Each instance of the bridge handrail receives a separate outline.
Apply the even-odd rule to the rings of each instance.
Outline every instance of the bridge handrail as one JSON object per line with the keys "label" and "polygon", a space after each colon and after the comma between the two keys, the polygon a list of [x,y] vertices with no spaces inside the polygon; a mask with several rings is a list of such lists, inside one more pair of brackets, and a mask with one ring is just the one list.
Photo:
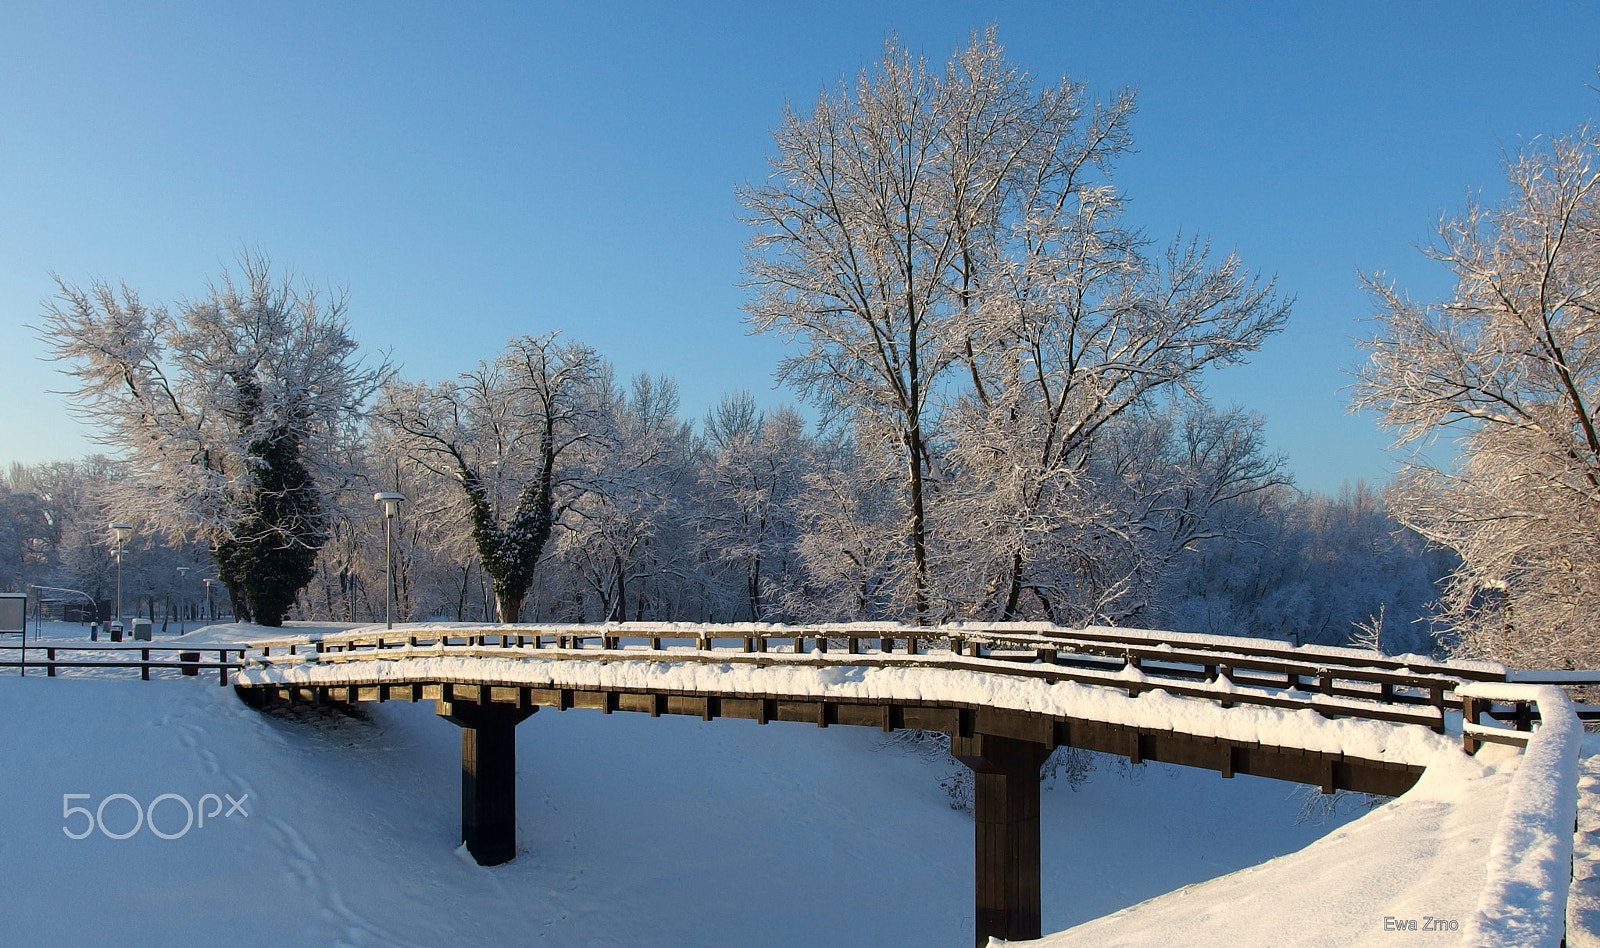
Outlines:
{"label": "bridge handrail", "polygon": [[[610,623],[601,625],[581,624],[471,625],[461,626],[421,625],[397,635],[391,631],[355,630],[312,637],[308,640],[354,647],[407,638],[472,638],[486,635],[588,640],[634,639],[695,642],[703,649],[719,639],[771,644],[774,640],[866,639],[949,642],[953,650],[975,641],[1026,649],[1050,649],[1072,644],[1074,651],[1114,655],[1133,655],[1160,661],[1176,653],[1178,643],[1194,653],[1211,653],[1244,659],[1266,670],[1288,671],[1292,668],[1267,665],[1272,659],[1300,663],[1302,668],[1335,666],[1427,676],[1438,675],[1460,680],[1505,681],[1508,672],[1503,666],[1485,662],[1463,661],[1440,662],[1415,655],[1404,659],[1353,649],[1317,646],[1283,646],[1274,640],[1165,632],[1158,638],[1138,630],[1064,629],[1033,623],[954,624],[939,626],[909,626],[897,623],[847,623],[786,626],[761,623],[734,623],[717,625],[665,623]],[[256,640],[251,647],[285,647],[308,644],[307,637]]]}
{"label": "bridge handrail", "polygon": [[[1578,766],[1583,730],[1563,690],[1550,684],[1485,683],[1464,686],[1460,692],[1468,703],[1477,708],[1495,701],[1535,705],[1541,723],[1538,729],[1520,736],[1527,749],[1513,776],[1506,804],[1489,851],[1486,881],[1473,918],[1464,927],[1462,943],[1490,948],[1554,948],[1565,941],[1569,888],[1580,883],[1572,874],[1573,836],[1577,820]],[[1529,892],[1547,894],[1547,898],[1528,899]],[[1469,711],[1467,726],[1475,724]]]}
{"label": "bridge handrail", "polygon": [[[1441,715],[1393,710],[1375,702],[1360,703],[1312,693],[1302,698],[1284,697],[1236,688],[1226,689],[1189,686],[1167,681],[1134,681],[1107,674],[1096,675],[1059,669],[977,659],[950,659],[937,656],[861,655],[837,658],[739,653],[716,655],[698,652],[663,652],[567,650],[565,656],[553,649],[540,650],[541,657],[617,661],[692,662],[702,664],[776,664],[775,659],[794,658],[796,663],[827,667],[907,667],[1001,673],[1056,682],[1061,681],[1127,690],[1132,695],[1152,691],[1211,700],[1227,706],[1237,703],[1296,710],[1311,710],[1331,716],[1355,717],[1443,729]],[[345,664],[379,660],[380,656],[367,652],[323,652],[247,660],[247,667],[271,668],[277,666]],[[412,656],[443,655],[478,658],[508,659],[508,650],[497,647],[450,646],[418,648]],[[479,676],[455,683],[513,687],[527,684],[512,678],[492,680]]]}
{"label": "bridge handrail", "polygon": [[[1137,668],[1160,673],[1167,677],[1212,679],[1223,670],[1232,677],[1242,672],[1266,671],[1303,679],[1319,679],[1330,676],[1335,680],[1424,689],[1441,684],[1452,690],[1458,679],[1436,675],[1402,675],[1380,670],[1352,669],[1348,676],[1342,668],[1337,674],[1322,664],[1256,661],[1251,656],[1180,652],[1169,650],[1123,650],[1103,651],[1095,650],[1078,653],[1123,660],[1114,666],[1119,672],[1132,664]],[[265,654],[273,647],[289,647],[292,655],[308,645],[324,654],[360,652],[363,645],[372,650],[400,647],[403,643],[388,635],[373,635],[354,639],[314,642],[263,642],[252,644],[251,650],[261,649]],[[670,649],[630,650],[603,645],[598,651],[617,652],[627,657],[645,658],[662,653],[674,656],[709,652],[721,658],[742,653],[729,650],[702,649],[691,652]],[[966,655],[970,658],[988,658],[1005,664],[987,666],[990,670],[1007,671],[1007,666],[1040,660],[1039,655],[991,655]],[[454,638],[465,638],[470,642],[498,636],[441,636],[431,639],[420,635],[403,637],[420,645],[425,640],[432,646]],[[1053,659],[1043,657],[1048,664],[1074,664],[1060,656],[1064,642],[1055,641],[1056,648],[1042,650],[1056,653]],[[593,652],[597,649],[550,649],[539,644],[531,648],[545,654],[552,651]],[[758,651],[753,654],[770,656],[798,654],[793,652]],[[1204,673],[1189,671],[1180,667],[1161,667],[1195,665],[1207,669]],[[946,662],[962,656],[953,653],[950,657],[935,654],[928,656]],[[502,645],[497,648],[530,648],[521,642],[515,645]],[[507,635],[507,641],[528,637]],[[1129,662],[1129,658],[1140,658],[1140,663]],[[1158,665],[1144,664],[1145,659]],[[583,638],[601,638],[596,635]]]}
{"label": "bridge handrail", "polygon": [[[537,657],[551,659],[759,664],[806,664],[820,666],[913,666],[974,671],[1116,688],[1134,695],[1155,690],[1216,701],[1225,707],[1241,703],[1422,725],[1443,733],[1446,710],[1461,707],[1450,693],[1459,681],[1438,676],[1398,676],[1385,672],[1269,663],[1272,671],[1286,667],[1301,673],[1277,682],[1239,673],[1250,669],[1215,661],[1216,655],[1203,655],[1210,676],[1192,670],[1128,663],[1089,669],[1062,662],[1059,654],[1022,661],[956,654],[857,653],[835,658],[826,653],[620,648],[578,648],[546,647],[537,641],[544,636],[512,635],[503,631],[472,636],[442,634],[466,630],[453,629],[414,635],[372,634],[321,642],[285,641],[289,654],[270,655],[277,643],[260,642],[259,654],[245,655],[247,665],[263,667],[303,663],[362,661],[390,657],[383,652],[405,651],[394,658],[446,655],[481,658]],[[1404,695],[1396,687],[1426,690],[1426,695]],[[1427,713],[1406,710],[1395,705],[1430,706]],[[1171,664],[1180,653],[1161,652],[1159,658]],[[1307,687],[1298,677],[1316,677],[1316,688]],[[1351,683],[1376,685],[1376,690],[1348,687]],[[602,638],[591,632],[583,638]]]}
{"label": "bridge handrail", "polygon": [[[1423,674],[1446,674],[1470,681],[1506,681],[1506,667],[1485,661],[1439,661],[1417,655],[1401,657],[1331,645],[1288,645],[1273,639],[1193,633],[1151,633],[1145,629],[1119,629],[1106,626],[1072,629],[1040,623],[950,623],[934,627],[863,621],[859,623],[817,623],[790,627],[773,623],[642,623],[527,623],[523,625],[417,625],[409,632],[459,637],[469,634],[521,634],[525,636],[648,639],[671,641],[706,641],[710,639],[752,639],[769,642],[779,639],[828,637],[832,639],[936,639],[996,642],[1047,648],[1054,642],[1069,641],[1097,645],[1115,644],[1130,649],[1162,650],[1180,645],[1196,652],[1244,653],[1263,658],[1282,658],[1320,665],[1334,665],[1416,671]],[[324,641],[394,639],[395,634],[369,628],[317,636]],[[285,636],[280,639],[258,639],[255,644],[281,646],[306,642],[306,637]]]}

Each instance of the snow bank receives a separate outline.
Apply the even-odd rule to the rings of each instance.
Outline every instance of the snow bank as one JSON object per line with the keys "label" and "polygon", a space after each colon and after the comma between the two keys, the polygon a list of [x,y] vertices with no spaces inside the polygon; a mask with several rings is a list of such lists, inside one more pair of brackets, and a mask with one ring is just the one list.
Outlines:
{"label": "snow bank", "polygon": [[[1045,948],[1145,948],[1168,945],[1190,948],[1359,948],[1380,944],[1453,944],[1475,908],[1493,831],[1522,754],[1513,748],[1492,744],[1470,758],[1458,746],[1442,750],[1412,790],[1297,852],[1202,883],[1177,890],[1027,944]],[[1045,901],[1064,896],[1045,891]]]}
{"label": "snow bank", "polygon": [[1536,701],[1542,724],[1534,731],[1515,775],[1489,854],[1486,880],[1475,916],[1463,928],[1462,945],[1486,948],[1554,948],[1563,943],[1577,809],[1578,760],[1584,732],[1565,694],[1558,687],[1521,684],[1487,684],[1458,687],[1458,694],[1500,700]]}
{"label": "snow bank", "polygon": [[1573,882],[1569,894],[1567,936],[1569,948],[1600,948],[1600,734],[1585,734],[1579,764],[1579,831],[1574,840]]}
{"label": "snow bank", "polygon": [[472,656],[419,647],[405,650],[409,657],[366,658],[364,653],[340,653],[244,669],[237,678],[240,684],[301,684],[334,685],[362,682],[497,682],[538,686],[871,701],[965,705],[1001,708],[1255,743],[1424,766],[1453,739],[1420,726],[1343,718],[1327,718],[1310,709],[1289,710],[1246,705],[1226,709],[1208,700],[1182,697],[1155,690],[1132,698],[1119,689],[972,671],[923,666],[824,665],[789,655],[770,663],[725,663],[673,660],[670,652],[657,659],[634,654],[566,652],[563,658],[503,658],[488,650]]}

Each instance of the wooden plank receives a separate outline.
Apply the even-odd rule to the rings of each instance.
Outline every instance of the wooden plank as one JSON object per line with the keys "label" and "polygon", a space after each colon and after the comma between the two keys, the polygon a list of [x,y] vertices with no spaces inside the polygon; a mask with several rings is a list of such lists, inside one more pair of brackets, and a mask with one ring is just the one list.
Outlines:
{"label": "wooden plank", "polygon": [[835,703],[833,711],[834,723],[839,725],[869,727],[880,727],[884,718],[880,707],[871,704],[853,703]]}
{"label": "wooden plank", "polygon": [[899,726],[905,728],[951,732],[959,729],[958,709],[953,707],[933,707],[914,705],[900,705],[899,710]]}
{"label": "wooden plank", "polygon": [[617,707],[621,710],[640,713],[651,713],[654,709],[654,696],[649,694],[627,693],[618,693],[617,702]]}

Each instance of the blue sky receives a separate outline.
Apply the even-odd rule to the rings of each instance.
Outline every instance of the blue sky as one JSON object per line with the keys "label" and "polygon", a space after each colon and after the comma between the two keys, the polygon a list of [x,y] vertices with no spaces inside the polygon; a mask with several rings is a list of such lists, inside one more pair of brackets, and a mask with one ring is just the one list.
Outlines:
{"label": "blue sky", "polygon": [[353,330],[367,348],[391,350],[408,378],[445,378],[492,356],[509,336],[560,329],[595,346],[626,375],[643,370],[677,377],[687,414],[698,417],[724,392],[747,388],[769,405],[794,396],[771,387],[781,342],[745,334],[739,284],[744,239],[734,187],[763,176],[784,101],[800,106],[878,57],[889,34],[937,62],[991,22],[1012,59],[1044,81],[1070,74],[1102,96],[1128,85],[1138,90],[1137,149],[1117,170],[1134,221],[1162,243],[1180,231],[1208,236],[1297,299],[1289,327],[1249,364],[1214,374],[1212,397],[1258,410],[1303,488],[1333,491],[1344,481],[1387,477],[1386,436],[1366,417],[1346,415],[1348,375],[1370,306],[1357,287],[1357,270],[1383,270],[1421,299],[1446,293],[1447,276],[1417,252],[1440,214],[1459,209],[1469,193],[1498,196],[1502,153],[1597,116],[1600,5],[1569,3],[1190,4],[1057,2],[619,3],[0,3],[0,375],[0,463],[76,457],[95,449],[52,390],[64,387],[31,331],[57,272],[69,281],[123,280],[154,301],[194,294],[244,247],[259,248],[299,275],[349,290]]}

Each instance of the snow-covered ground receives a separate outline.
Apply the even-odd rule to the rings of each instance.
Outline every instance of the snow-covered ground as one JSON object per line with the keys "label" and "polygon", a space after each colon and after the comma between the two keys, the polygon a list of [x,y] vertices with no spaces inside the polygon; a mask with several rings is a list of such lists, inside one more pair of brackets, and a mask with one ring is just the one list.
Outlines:
{"label": "snow-covered ground", "polygon": [[[1473,918],[1485,880],[1485,866],[1520,751],[1490,745],[1472,759],[1463,755],[1430,768],[1414,790],[1298,851],[1258,866],[1184,889],[1043,939],[1040,948],[1182,945],[1197,948],[1252,946],[1329,948],[1393,942],[1402,922],[1417,921],[1417,936],[1456,946],[1461,936],[1445,933],[1462,930]],[[1428,932],[1428,918],[1444,920],[1442,931]]]}
{"label": "snow-covered ground", "polygon": [[[131,676],[49,679],[1,674],[0,885],[8,908],[2,942],[23,945],[505,945],[617,946],[964,945],[971,942],[971,816],[951,809],[940,781],[958,769],[871,730],[543,710],[519,727],[519,858],[488,870],[459,855],[459,732],[424,704],[384,703],[365,716],[257,714],[208,677],[142,682]],[[1047,945],[1327,945],[1393,942],[1385,921],[1445,917],[1465,926],[1483,887],[1487,856],[1520,753],[1493,746],[1434,768],[1414,792],[1353,822],[1348,811],[1321,825],[1295,822],[1306,795],[1287,784],[1171,767],[1106,763],[1076,792],[1061,784],[1043,794],[1044,918]],[[93,818],[65,807],[99,810],[102,827],[76,840]],[[188,805],[210,816],[180,835]],[[137,805],[156,819],[131,835]],[[68,642],[73,629],[45,629],[51,641]]]}

